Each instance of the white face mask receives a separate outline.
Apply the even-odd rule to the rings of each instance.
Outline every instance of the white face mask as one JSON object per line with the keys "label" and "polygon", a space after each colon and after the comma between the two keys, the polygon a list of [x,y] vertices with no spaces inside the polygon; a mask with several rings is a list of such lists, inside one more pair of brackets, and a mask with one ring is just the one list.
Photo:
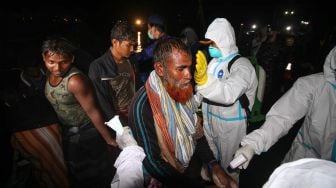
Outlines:
{"label": "white face mask", "polygon": [[154,39],[154,37],[151,33],[150,30],[148,30],[148,34],[147,32],[149,38],[152,40]]}

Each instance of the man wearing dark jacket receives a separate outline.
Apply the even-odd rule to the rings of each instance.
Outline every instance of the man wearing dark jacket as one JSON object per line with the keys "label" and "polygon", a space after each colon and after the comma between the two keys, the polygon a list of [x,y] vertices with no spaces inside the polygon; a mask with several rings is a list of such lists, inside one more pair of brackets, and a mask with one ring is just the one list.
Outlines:
{"label": "man wearing dark jacket", "polygon": [[128,107],[133,96],[134,95],[136,86],[134,65],[129,58],[134,51],[136,40],[136,34],[132,27],[126,22],[118,21],[111,30],[111,46],[107,52],[97,59],[92,62],[89,69],[89,76],[92,81],[95,88],[98,100],[105,116],[105,121],[106,121],[112,118],[116,115],[120,116],[121,120],[126,120],[128,115]]}
{"label": "man wearing dark jacket", "polygon": [[139,53],[135,54],[135,58],[138,63],[137,67],[138,66],[140,71],[139,76],[140,74],[140,81],[142,86],[148,77],[150,73],[153,69],[153,53],[154,49],[159,41],[163,40],[170,37],[166,32],[166,24],[164,20],[161,16],[154,14],[155,15],[151,15],[148,19],[147,28],[148,26],[147,34],[148,38],[152,41]]}

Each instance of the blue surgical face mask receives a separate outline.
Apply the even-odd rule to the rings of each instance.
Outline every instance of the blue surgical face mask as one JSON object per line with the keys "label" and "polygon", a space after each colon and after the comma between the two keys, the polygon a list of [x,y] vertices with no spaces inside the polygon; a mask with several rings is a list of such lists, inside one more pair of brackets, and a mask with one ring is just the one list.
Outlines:
{"label": "blue surgical face mask", "polygon": [[148,33],[147,33],[149,38],[152,40],[154,39],[154,37],[150,32],[148,29]]}
{"label": "blue surgical face mask", "polygon": [[218,58],[222,57],[221,51],[217,48],[210,46],[209,47],[208,51],[209,49],[209,55],[214,58]]}

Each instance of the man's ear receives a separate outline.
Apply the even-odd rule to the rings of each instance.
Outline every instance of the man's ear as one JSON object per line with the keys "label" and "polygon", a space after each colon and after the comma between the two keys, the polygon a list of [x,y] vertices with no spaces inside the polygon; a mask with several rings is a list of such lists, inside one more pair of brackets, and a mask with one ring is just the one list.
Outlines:
{"label": "man's ear", "polygon": [[119,41],[116,39],[112,39],[111,42],[112,46],[115,46]]}
{"label": "man's ear", "polygon": [[162,63],[161,62],[158,62],[154,63],[154,68],[157,74],[161,77],[165,76],[164,75],[164,67]]}

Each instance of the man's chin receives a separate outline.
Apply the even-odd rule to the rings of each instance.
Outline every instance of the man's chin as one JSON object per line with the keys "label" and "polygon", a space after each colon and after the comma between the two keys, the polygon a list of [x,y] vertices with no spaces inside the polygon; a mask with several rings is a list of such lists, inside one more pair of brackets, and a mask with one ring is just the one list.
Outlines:
{"label": "man's chin", "polygon": [[193,94],[193,89],[191,84],[189,84],[189,85],[183,88],[169,87],[168,86],[167,91],[170,97],[174,99],[176,101],[182,104],[184,104],[192,98]]}
{"label": "man's chin", "polygon": [[130,58],[131,54],[130,54],[123,56],[123,59],[127,59]]}
{"label": "man's chin", "polygon": [[54,73],[52,74],[56,77],[61,77],[65,74],[63,73]]}

